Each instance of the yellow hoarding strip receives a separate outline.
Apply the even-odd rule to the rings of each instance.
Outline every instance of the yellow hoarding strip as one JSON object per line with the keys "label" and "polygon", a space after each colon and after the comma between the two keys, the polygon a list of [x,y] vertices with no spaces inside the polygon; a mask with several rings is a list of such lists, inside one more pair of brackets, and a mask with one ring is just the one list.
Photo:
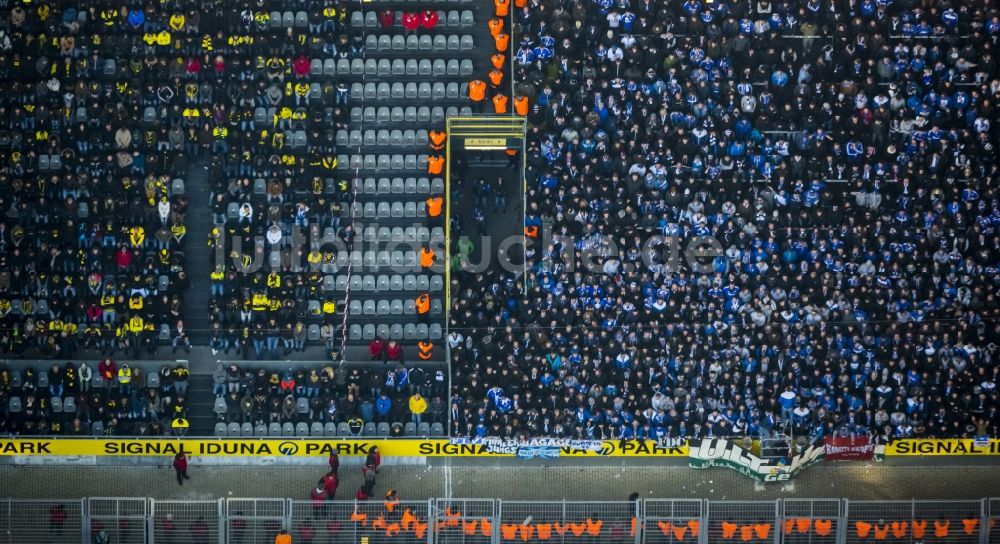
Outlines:
{"label": "yellow hoarding strip", "polygon": [[995,456],[1000,455],[1000,439],[990,439],[978,443],[973,439],[902,439],[885,444],[885,456]]}
{"label": "yellow hoarding strip", "polygon": [[[239,457],[326,456],[335,451],[344,456],[366,456],[376,445],[382,456],[415,457],[514,457],[513,453],[490,453],[484,444],[457,444],[444,439],[394,439],[388,440],[338,439],[202,439],[192,438],[170,439],[98,438],[93,439],[59,438],[15,438],[0,440],[0,456],[172,456],[182,450],[192,456]],[[560,448],[560,457],[687,457],[688,446],[661,447],[650,441],[602,441],[600,451],[582,450],[565,447]]]}

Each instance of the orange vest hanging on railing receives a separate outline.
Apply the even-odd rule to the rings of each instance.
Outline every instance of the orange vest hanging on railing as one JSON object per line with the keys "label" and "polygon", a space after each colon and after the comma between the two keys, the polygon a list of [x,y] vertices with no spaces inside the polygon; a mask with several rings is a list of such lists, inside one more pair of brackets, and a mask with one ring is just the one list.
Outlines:
{"label": "orange vest hanging on railing", "polygon": [[734,537],[738,528],[736,524],[728,522],[723,521],[721,524],[722,534],[722,538],[729,539]]}
{"label": "orange vest hanging on railing", "polygon": [[477,530],[478,520],[473,520],[469,521],[463,521],[462,526],[463,524],[463,533],[466,535],[472,536],[476,534]]}
{"label": "orange vest hanging on railing", "polygon": [[359,513],[356,509],[351,515],[351,521],[356,522],[360,522],[363,526],[367,526],[367,515],[363,513]]}
{"label": "orange vest hanging on railing", "polygon": [[535,529],[533,525],[523,524],[519,526],[519,530],[520,536],[522,541],[526,542],[530,541],[534,533]]}
{"label": "orange vest hanging on railing", "polygon": [[926,533],[927,524],[927,520],[912,520],[912,536],[916,539],[923,539]]}
{"label": "orange vest hanging on railing", "polygon": [[586,523],[586,533],[590,536],[599,536],[601,532],[603,525],[603,520],[594,520],[590,518],[587,518]]}
{"label": "orange vest hanging on railing", "polygon": [[380,530],[385,529],[387,525],[385,520],[383,516],[379,515],[376,519],[372,521],[371,528],[374,530]]}
{"label": "orange vest hanging on railing", "polygon": [[856,528],[856,533],[859,538],[867,538],[871,531],[872,525],[869,523],[861,521],[857,521],[855,524]]}
{"label": "orange vest hanging on railing", "polygon": [[[446,527],[458,527],[461,514],[452,510],[450,506],[446,510]],[[419,299],[417,305],[420,305]],[[429,301],[428,304],[429,307]]]}
{"label": "orange vest hanging on railing", "polygon": [[482,535],[488,537],[492,535],[492,523],[488,518],[483,518],[480,523],[480,529]]}
{"label": "orange vest hanging on railing", "polygon": [[890,524],[892,534],[894,538],[904,538],[908,531],[908,523],[904,521],[895,521]]}
{"label": "orange vest hanging on railing", "polygon": [[801,534],[808,533],[812,524],[812,520],[809,518],[799,518],[795,520],[796,531]]}
{"label": "orange vest hanging on railing", "polygon": [[671,527],[672,527],[670,522],[659,520],[661,521],[657,521],[657,525],[660,529],[663,535],[669,537],[670,535]]}
{"label": "orange vest hanging on railing", "polygon": [[771,523],[762,523],[754,525],[754,531],[758,539],[767,539],[772,527]]}
{"label": "orange vest hanging on railing", "polygon": [[401,528],[404,530],[410,530],[416,519],[409,508],[404,510],[404,511],[401,517]]}
{"label": "orange vest hanging on railing", "polygon": [[740,527],[740,540],[744,542],[749,542],[753,540],[754,526],[750,525],[744,525]]}
{"label": "orange vest hanging on railing", "polygon": [[515,524],[505,524],[501,524],[501,535],[502,539],[507,540],[512,540],[516,539],[517,535],[518,526]]}
{"label": "orange vest hanging on railing", "polygon": [[788,535],[792,534],[794,525],[796,520],[790,519],[786,519],[783,526],[784,534]]}
{"label": "orange vest hanging on railing", "polygon": [[[683,541],[687,528],[682,525],[675,525],[672,530],[675,540],[679,541]],[[692,534],[692,538],[697,538],[697,534]]]}
{"label": "orange vest hanging on railing", "polygon": [[700,528],[700,522],[696,519],[692,519],[687,522],[687,525],[690,530],[693,537],[697,538],[699,534]]}
{"label": "orange vest hanging on railing", "polygon": [[586,529],[586,523],[570,523],[568,524],[570,531],[574,537],[578,537],[582,536]]}
{"label": "orange vest hanging on railing", "polygon": [[392,537],[400,532],[400,523],[392,523],[386,526],[385,533],[386,537]]}
{"label": "orange vest hanging on railing", "polygon": [[536,526],[537,536],[539,540],[545,541],[550,539],[552,534],[552,524],[548,523],[537,523]]}
{"label": "orange vest hanging on railing", "polygon": [[947,537],[949,533],[950,521],[944,520],[940,521],[934,521],[934,536],[940,538]]}
{"label": "orange vest hanging on railing", "polygon": [[962,522],[964,531],[966,535],[973,535],[976,531],[978,527],[979,520],[975,518],[966,518],[962,520]]}
{"label": "orange vest hanging on railing", "polygon": [[889,530],[889,524],[884,524],[882,525],[876,525],[873,527],[874,531],[874,536],[875,540],[886,540],[888,536]]}
{"label": "orange vest hanging on railing", "polygon": [[832,520],[818,520],[820,519],[814,521],[815,530],[816,534],[820,536],[827,536],[831,534],[832,530]]}
{"label": "orange vest hanging on railing", "polygon": [[413,529],[415,536],[418,540],[423,539],[425,535],[428,528],[428,524],[419,521],[419,520],[414,522]]}
{"label": "orange vest hanging on railing", "polygon": [[630,536],[634,537],[636,534],[638,525],[638,521],[636,517],[633,516],[631,519],[630,526],[629,536]]}

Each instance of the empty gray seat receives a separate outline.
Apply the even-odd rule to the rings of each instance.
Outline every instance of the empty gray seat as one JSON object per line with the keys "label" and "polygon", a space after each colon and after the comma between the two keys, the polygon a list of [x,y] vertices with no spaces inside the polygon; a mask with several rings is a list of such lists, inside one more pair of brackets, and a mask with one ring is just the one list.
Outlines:
{"label": "empty gray seat", "polygon": [[430,428],[430,432],[431,436],[444,436],[444,429],[442,424],[438,422],[434,422]]}
{"label": "empty gray seat", "polygon": [[471,59],[462,59],[460,65],[460,75],[470,75],[473,73],[474,69]]}
{"label": "empty gray seat", "polygon": [[254,427],[253,434],[256,437],[266,437],[268,434],[268,430],[267,426],[261,423]]}
{"label": "empty gray seat", "polygon": [[295,427],[295,435],[299,437],[309,437],[309,425],[305,422],[298,422]]}
{"label": "empty gray seat", "polygon": [[420,59],[418,66],[418,75],[425,76],[429,76],[433,74],[433,67],[432,62],[428,59]]}
{"label": "empty gray seat", "polygon": [[404,326],[403,331],[403,338],[406,340],[411,340],[416,339],[416,324],[409,323]]}
{"label": "empty gray seat", "polygon": [[91,434],[95,436],[99,436],[104,435],[104,429],[105,431],[104,423],[99,420],[93,422],[91,428]]}
{"label": "empty gray seat", "polygon": [[375,436],[377,431],[376,423],[372,422],[369,422],[364,425],[363,430],[363,436]]}
{"label": "empty gray seat", "polygon": [[224,397],[219,397],[214,400],[213,413],[220,415],[225,414],[227,410],[227,406],[226,401]]}
{"label": "empty gray seat", "polygon": [[472,35],[463,35],[460,39],[460,50],[470,50],[474,48],[474,41]]}
{"label": "empty gray seat", "polygon": [[460,20],[461,26],[466,27],[471,27],[474,23],[473,15],[472,11],[468,10],[463,10],[460,15]]}
{"label": "empty gray seat", "polygon": [[324,434],[324,428],[323,423],[317,421],[312,423],[310,426],[310,430],[309,434],[313,437],[322,437]]}
{"label": "empty gray seat", "polygon": [[22,402],[20,396],[12,396],[8,403],[8,410],[12,413],[20,413],[22,410]]}
{"label": "empty gray seat", "polygon": [[340,422],[337,427],[337,434],[340,436],[354,436],[355,434],[351,430],[349,425],[345,422]]}
{"label": "empty gray seat", "polygon": [[442,329],[440,324],[434,323],[429,326],[428,335],[431,340],[440,340],[442,337]]}
{"label": "empty gray seat", "polygon": [[439,81],[433,84],[431,91],[431,100],[441,100],[445,99],[446,95],[445,88],[445,84]]}
{"label": "empty gray seat", "polygon": [[281,436],[281,425],[276,422],[272,422],[268,427],[268,435],[273,437]]}
{"label": "empty gray seat", "polygon": [[236,422],[231,422],[228,426],[228,437],[241,437],[241,425]]}
{"label": "empty gray seat", "polygon": [[417,432],[417,427],[415,423],[411,421],[412,422],[407,422],[404,426],[404,436],[415,436]]}
{"label": "empty gray seat", "polygon": [[377,425],[377,435],[383,437],[389,436],[390,432],[390,425],[386,422],[382,422]]}
{"label": "empty gray seat", "polygon": [[281,428],[281,435],[287,437],[291,437],[295,435],[295,425],[291,422],[285,422]]}
{"label": "empty gray seat", "polygon": [[447,43],[447,39],[445,35],[436,35],[433,40],[433,49],[436,51],[446,51],[448,46]]}
{"label": "empty gray seat", "polygon": [[253,436],[254,432],[253,425],[249,422],[244,422],[240,428],[240,435],[247,437]]}
{"label": "empty gray seat", "polygon": [[396,35],[392,37],[392,49],[397,51],[401,50],[405,50],[407,47],[406,42],[406,38],[401,35]]}
{"label": "empty gray seat", "polygon": [[418,45],[418,49],[424,51],[430,51],[433,47],[433,39],[428,35],[423,35],[419,37]]}
{"label": "empty gray seat", "polygon": [[452,10],[447,13],[447,27],[455,28],[461,25],[461,20],[459,12],[456,10]]}
{"label": "empty gray seat", "polygon": [[304,397],[299,397],[296,401],[296,409],[297,413],[302,414],[307,414],[309,410],[309,406],[308,399]]}
{"label": "empty gray seat", "polygon": [[74,397],[70,396],[66,397],[63,403],[63,409],[64,413],[75,413],[77,409]]}
{"label": "empty gray seat", "polygon": [[460,38],[458,35],[453,34],[453,35],[448,36],[447,46],[449,51],[456,51],[461,49]]}
{"label": "empty gray seat", "polygon": [[227,430],[227,425],[223,422],[219,422],[215,424],[214,435],[217,437],[226,437],[228,433]]}
{"label": "empty gray seat", "polygon": [[[447,65],[444,59],[435,59],[432,64],[432,72],[435,77],[443,76],[448,74]],[[455,60],[454,58],[449,60]]]}
{"label": "empty gray seat", "polygon": [[430,427],[429,423],[425,422],[421,422],[417,427],[416,432],[419,436],[429,436],[431,427]]}
{"label": "empty gray seat", "polygon": [[336,423],[332,422],[327,422],[323,427],[323,433],[325,437],[337,437],[337,427]]}

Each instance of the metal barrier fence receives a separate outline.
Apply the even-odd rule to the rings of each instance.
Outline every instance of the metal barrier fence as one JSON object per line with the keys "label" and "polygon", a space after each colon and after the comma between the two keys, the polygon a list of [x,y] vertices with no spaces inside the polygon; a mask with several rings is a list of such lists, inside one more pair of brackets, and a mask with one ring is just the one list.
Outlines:
{"label": "metal barrier fence", "polygon": [[847,523],[846,536],[842,543],[857,544],[890,539],[894,542],[913,544],[927,540],[956,544],[979,544],[984,538],[985,501],[848,501],[846,515]]}
{"label": "metal barrier fence", "polygon": [[699,500],[670,500],[652,499],[642,501],[640,517],[642,540],[643,544],[672,544],[700,540],[701,528],[705,526],[705,501]]}
{"label": "metal barrier fence", "polygon": [[988,500],[988,517],[986,527],[988,533],[987,544],[1000,544],[1000,498],[993,498]]}
{"label": "metal barrier fence", "polygon": [[347,543],[368,542],[372,544],[396,543],[405,544],[430,544],[429,501],[400,501],[396,504],[377,501],[356,502],[352,501],[289,501],[289,531],[293,536],[293,542],[309,542],[313,540],[321,542]]}
{"label": "metal barrier fence", "polygon": [[150,500],[143,498],[110,498],[98,497],[86,499],[86,506],[84,530],[85,542],[92,542],[97,537],[104,535],[108,544],[146,544],[150,541],[147,526],[149,516]]}
{"label": "metal barrier fence", "polygon": [[434,544],[489,544],[498,538],[500,528],[496,523],[498,511],[497,506],[497,501],[489,499],[437,499],[433,501],[432,512]]}
{"label": "metal barrier fence", "polygon": [[161,544],[180,544],[204,542],[220,542],[224,531],[223,522],[223,500],[211,501],[184,501],[162,500],[150,501],[150,512],[149,531],[152,536],[152,541]]}
{"label": "metal barrier fence", "polygon": [[503,544],[521,542],[564,544],[715,544],[719,543],[822,544],[905,543],[1000,544],[1000,498],[971,501],[852,501],[832,499],[788,499],[773,501],[737,501],[686,499],[652,499],[633,502],[579,502],[506,501],[486,499],[440,499],[388,503],[381,501],[331,501],[323,502],[246,498],[181,501],[110,497],[106,498],[31,500],[0,498],[0,544],[64,544],[106,542],[113,544],[271,544],[280,530],[289,530],[295,543]]}

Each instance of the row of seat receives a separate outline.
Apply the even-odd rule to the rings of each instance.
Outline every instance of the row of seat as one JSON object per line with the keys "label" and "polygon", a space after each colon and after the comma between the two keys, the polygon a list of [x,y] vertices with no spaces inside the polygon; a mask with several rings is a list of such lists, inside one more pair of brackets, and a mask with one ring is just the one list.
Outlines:
{"label": "row of seat", "polygon": [[352,212],[355,217],[375,218],[379,219],[396,218],[427,218],[426,203],[422,201],[418,202],[405,202],[396,201],[391,203],[382,201],[384,202],[354,202]]}
{"label": "row of seat", "polygon": [[[438,20],[435,28],[447,28],[472,27],[474,23],[473,11],[469,10],[437,10]],[[380,15],[376,10],[370,10],[365,12],[359,11],[355,11],[351,14],[350,23],[352,27],[357,29],[368,28],[381,28]],[[398,26],[401,24],[402,11],[395,12],[395,25]]]}
{"label": "row of seat", "polygon": [[408,76],[460,76],[471,75],[474,71],[471,59],[425,59],[376,59],[370,58],[366,60],[360,59],[324,59],[313,59],[310,64],[310,74],[314,76],[391,76],[395,77]]}
{"label": "row of seat", "polygon": [[[353,433],[346,421],[338,424],[332,422],[324,423],[313,421],[311,425],[303,421],[296,424],[289,422],[282,424],[275,422],[268,425],[260,424],[255,426],[248,422],[243,424],[218,422],[215,426],[215,437],[328,437],[378,436],[387,437],[392,433],[390,423],[384,422],[377,424],[373,422],[366,423],[360,433]],[[406,422],[403,426],[403,435],[408,436],[444,436],[443,424],[422,422],[418,425],[412,422]],[[309,413],[307,404],[305,413]],[[217,403],[216,408],[217,414],[219,407]],[[299,399],[299,403],[306,399]]]}
{"label": "row of seat", "polygon": [[[445,188],[444,180],[440,178],[411,178],[370,178],[354,178],[353,187],[356,192],[362,194],[379,195],[417,193],[423,194],[432,193],[438,194],[443,192]],[[397,130],[392,130],[389,137],[392,142],[398,137]],[[370,133],[374,134],[375,131],[366,130],[364,138],[367,142]],[[381,129],[378,134],[378,140],[382,141],[383,136]],[[354,141],[354,133],[359,131],[351,131],[351,140]],[[405,134],[402,140],[406,140]]]}
{"label": "row of seat", "polygon": [[430,107],[426,106],[390,107],[377,107],[368,106],[363,108],[359,107],[352,107],[350,113],[351,117],[350,121],[355,124],[363,122],[365,125],[378,124],[418,123],[423,124],[431,123],[438,125],[444,123],[446,117],[467,116],[472,114],[472,109],[468,106],[459,107],[451,106],[446,108],[439,106]]}
{"label": "row of seat", "polygon": [[[444,238],[444,230],[440,227],[429,228],[424,226],[401,227],[374,226],[355,222],[353,226],[355,231],[362,241],[369,242],[393,242],[397,244],[410,243],[421,243],[431,241],[442,242]],[[336,232],[331,226],[323,229],[321,236],[320,244],[336,243]]]}
{"label": "row of seat", "polygon": [[350,279],[345,275],[325,275],[323,285],[323,290],[332,290],[343,291],[350,287],[351,292],[421,291],[419,292],[438,291],[443,290],[443,280],[441,275],[426,275],[422,274],[416,275],[370,275],[353,274]]}
{"label": "row of seat", "polygon": [[418,155],[410,154],[406,155],[400,154],[367,154],[365,155],[338,155],[338,161],[337,168],[341,169],[352,170],[362,169],[367,170],[427,170],[428,155],[424,154]]}
{"label": "row of seat", "polygon": [[391,52],[419,51],[423,52],[432,51],[448,52],[473,50],[475,46],[473,36],[468,34],[460,35],[455,34],[443,36],[439,35],[432,36],[426,35],[419,36],[412,34],[408,36],[383,34],[379,35],[369,34],[365,40],[366,54]]}
{"label": "row of seat", "polygon": [[349,328],[348,334],[349,340],[358,341],[369,341],[378,336],[383,339],[404,340],[418,340],[423,339],[442,340],[442,329],[440,324],[436,323],[428,325],[423,323],[417,324],[410,323],[404,324],[391,324],[381,323],[377,326],[370,323],[363,326],[359,324],[352,324]]}

